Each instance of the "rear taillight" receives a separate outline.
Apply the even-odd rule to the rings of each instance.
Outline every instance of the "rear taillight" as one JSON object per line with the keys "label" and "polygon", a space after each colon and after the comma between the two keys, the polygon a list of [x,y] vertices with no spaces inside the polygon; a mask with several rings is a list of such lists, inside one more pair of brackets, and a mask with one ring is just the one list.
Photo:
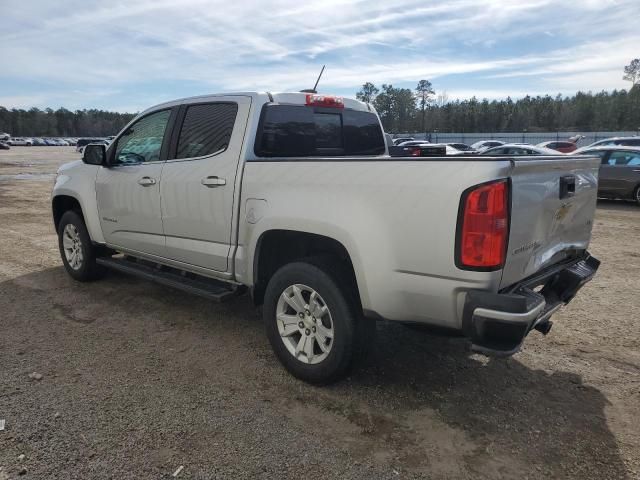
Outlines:
{"label": "rear taillight", "polygon": [[421,149],[417,147],[413,148],[410,148],[409,151],[410,152],[410,156],[416,157],[420,157],[421,155]]}
{"label": "rear taillight", "polygon": [[325,107],[334,108],[344,108],[344,101],[343,97],[329,96],[325,95],[311,94],[306,94],[306,105],[309,106]]}
{"label": "rear taillight", "polygon": [[460,215],[459,219],[456,258],[458,267],[465,269],[492,270],[501,268],[504,264],[505,260],[508,236],[509,186],[507,180],[501,180],[493,183],[479,185],[468,190],[462,195]]}

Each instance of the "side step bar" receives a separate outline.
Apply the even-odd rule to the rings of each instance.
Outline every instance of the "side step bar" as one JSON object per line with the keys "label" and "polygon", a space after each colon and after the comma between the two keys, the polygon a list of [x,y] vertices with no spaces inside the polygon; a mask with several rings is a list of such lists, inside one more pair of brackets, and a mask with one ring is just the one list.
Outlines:
{"label": "side step bar", "polygon": [[222,302],[238,294],[241,290],[234,285],[205,277],[198,276],[172,268],[140,260],[124,258],[102,257],[96,259],[96,263],[110,269],[115,270],[163,285],[171,287],[218,302]]}

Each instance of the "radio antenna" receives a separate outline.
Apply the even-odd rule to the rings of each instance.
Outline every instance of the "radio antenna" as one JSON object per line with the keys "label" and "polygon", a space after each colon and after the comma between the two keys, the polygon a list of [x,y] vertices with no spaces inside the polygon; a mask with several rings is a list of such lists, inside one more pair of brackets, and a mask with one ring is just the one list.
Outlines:
{"label": "radio antenna", "polygon": [[311,89],[305,89],[301,90],[301,92],[306,93],[313,93],[313,94],[317,93],[316,87],[317,89],[318,84],[323,73],[325,68],[325,65],[323,65],[319,75],[317,79],[313,88]]}

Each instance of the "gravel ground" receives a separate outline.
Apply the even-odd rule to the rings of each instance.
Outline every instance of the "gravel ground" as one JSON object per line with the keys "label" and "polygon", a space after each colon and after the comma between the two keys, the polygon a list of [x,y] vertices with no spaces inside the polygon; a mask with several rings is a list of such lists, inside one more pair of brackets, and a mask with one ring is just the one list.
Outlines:
{"label": "gravel ground", "polygon": [[271,352],[257,313],[246,296],[221,305],[115,273],[96,283],[77,284],[64,273],[58,254],[49,207],[49,195],[56,166],[79,156],[69,147],[16,147],[0,153],[0,418],[7,422],[0,434],[0,480],[12,478],[170,478],[182,466],[177,478],[432,478],[436,479],[521,478],[640,479],[640,252],[640,208],[619,202],[599,203],[591,251],[604,262],[598,275],[555,320],[555,326],[548,338],[532,332],[522,352],[507,360],[491,360],[469,353],[464,341],[417,332],[397,324],[379,323],[377,342],[370,363],[337,385],[317,389],[289,377]]}

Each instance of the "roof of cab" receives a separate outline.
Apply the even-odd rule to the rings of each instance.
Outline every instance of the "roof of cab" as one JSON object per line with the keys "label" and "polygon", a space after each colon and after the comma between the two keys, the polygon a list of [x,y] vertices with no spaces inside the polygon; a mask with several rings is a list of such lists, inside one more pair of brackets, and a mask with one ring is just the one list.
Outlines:
{"label": "roof of cab", "polygon": [[[280,92],[271,94],[274,102],[286,104],[298,104],[302,105],[306,104],[306,97],[311,93],[299,92]],[[312,95],[323,96],[333,96],[342,98],[344,103],[344,107],[355,110],[370,111],[370,107],[365,103],[357,100],[336,95],[318,93]]]}
{"label": "roof of cab", "polygon": [[[304,105],[306,102],[306,96],[309,93],[297,92],[279,92],[275,93],[265,92],[257,92],[229,92],[210,94],[181,98],[158,104],[144,110],[140,115],[162,108],[175,106],[186,102],[201,99],[203,100],[218,96],[249,96],[253,99],[260,97],[268,99],[272,98],[274,102],[285,104],[297,104]],[[366,103],[354,99],[342,97],[346,108],[356,110],[371,111],[372,108]],[[329,94],[316,94],[319,95],[325,95],[330,96]]]}

